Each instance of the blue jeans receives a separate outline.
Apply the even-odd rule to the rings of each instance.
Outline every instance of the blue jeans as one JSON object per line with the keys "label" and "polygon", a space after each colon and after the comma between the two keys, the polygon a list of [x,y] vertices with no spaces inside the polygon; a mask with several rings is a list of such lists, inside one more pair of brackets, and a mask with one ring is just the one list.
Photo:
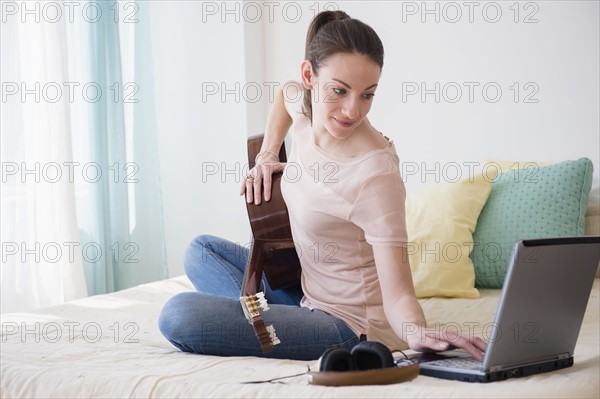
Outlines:
{"label": "blue jeans", "polygon": [[349,350],[360,341],[356,335],[342,320],[317,309],[312,310],[298,306],[303,295],[300,285],[273,291],[264,277],[262,287],[270,309],[262,314],[266,325],[273,325],[281,343],[274,346],[272,352],[263,354],[253,329],[244,316],[239,299],[249,250],[241,245],[210,235],[202,235],[194,239],[187,250],[184,261],[186,274],[197,290],[177,294],[166,303],[159,317],[159,328],[163,335],[175,346],[185,352],[225,356],[255,356],[304,360],[316,360],[327,348],[337,347]]}

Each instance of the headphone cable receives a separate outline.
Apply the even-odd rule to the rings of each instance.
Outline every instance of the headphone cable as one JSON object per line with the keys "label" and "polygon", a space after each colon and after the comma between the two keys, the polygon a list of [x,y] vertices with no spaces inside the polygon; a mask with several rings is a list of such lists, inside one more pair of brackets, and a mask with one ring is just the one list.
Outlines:
{"label": "headphone cable", "polygon": [[277,380],[285,379],[305,375],[309,372],[310,372],[310,368],[307,364],[307,370],[306,372],[293,375],[286,376],[273,378],[268,380],[262,380],[254,381],[242,382],[242,384],[248,384],[267,383],[265,382],[273,383],[273,382],[277,383],[288,384],[284,382],[278,382]]}

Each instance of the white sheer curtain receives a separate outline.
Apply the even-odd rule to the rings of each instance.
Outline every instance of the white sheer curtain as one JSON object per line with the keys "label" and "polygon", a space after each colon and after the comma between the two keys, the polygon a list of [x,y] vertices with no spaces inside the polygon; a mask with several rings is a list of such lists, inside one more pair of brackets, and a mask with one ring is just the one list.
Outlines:
{"label": "white sheer curtain", "polygon": [[[102,17],[93,22],[80,18],[70,21],[66,16],[59,21],[36,20],[30,14],[22,23],[20,15],[7,15],[2,27],[1,43],[2,99],[1,125],[2,185],[2,266],[0,270],[1,293],[1,312],[22,311],[48,306],[88,295],[101,294],[168,277],[164,236],[154,101],[151,35],[148,2],[131,1],[124,2],[84,1]],[[28,9],[42,9],[53,1],[28,2]]]}
{"label": "white sheer curtain", "polygon": [[[61,84],[68,81],[67,76],[64,24],[37,23],[32,19],[25,23],[9,18],[2,26],[1,63],[3,93],[1,119],[2,177],[2,231],[1,312],[31,309],[55,304],[87,295],[81,253],[75,246],[79,239],[76,214],[74,187],[64,175],[67,166],[73,161],[68,97],[64,95],[54,103],[55,93],[47,84],[52,81]],[[43,86],[49,89],[44,93]]]}

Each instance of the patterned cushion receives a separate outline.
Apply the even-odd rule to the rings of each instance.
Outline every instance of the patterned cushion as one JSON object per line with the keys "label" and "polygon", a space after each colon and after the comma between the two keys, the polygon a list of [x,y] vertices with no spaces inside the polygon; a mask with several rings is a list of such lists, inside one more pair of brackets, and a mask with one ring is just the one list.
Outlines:
{"label": "patterned cushion", "polygon": [[552,237],[579,236],[584,234],[585,212],[592,181],[593,165],[590,159],[582,158],[575,161],[567,161],[543,167],[532,167],[528,169],[512,169],[499,174],[494,181],[490,195],[480,214],[473,237],[475,247],[471,255],[475,268],[476,281],[475,286],[481,288],[501,288],[502,286],[514,243],[521,239]]}

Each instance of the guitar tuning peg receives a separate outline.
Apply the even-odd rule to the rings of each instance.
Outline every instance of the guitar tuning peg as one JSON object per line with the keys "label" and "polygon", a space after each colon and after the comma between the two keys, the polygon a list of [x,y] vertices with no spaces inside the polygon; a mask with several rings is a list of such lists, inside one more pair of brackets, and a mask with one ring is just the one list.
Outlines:
{"label": "guitar tuning peg", "polygon": [[266,325],[266,329],[270,336],[270,337],[272,344],[272,345],[276,345],[280,343],[280,341],[276,335],[274,327],[271,325],[267,326]]}
{"label": "guitar tuning peg", "polygon": [[258,306],[264,311],[268,311],[269,309],[269,307],[266,299],[263,292],[258,292],[256,295]]}
{"label": "guitar tuning peg", "polygon": [[260,315],[260,310],[266,311],[270,310],[268,304],[263,292],[259,292],[253,295],[240,297],[240,301],[246,317],[249,320]]}
{"label": "guitar tuning peg", "polygon": [[251,296],[240,297],[240,302],[241,302],[245,317],[250,321],[252,319],[260,315],[259,308],[259,304],[257,304],[255,297]]}

